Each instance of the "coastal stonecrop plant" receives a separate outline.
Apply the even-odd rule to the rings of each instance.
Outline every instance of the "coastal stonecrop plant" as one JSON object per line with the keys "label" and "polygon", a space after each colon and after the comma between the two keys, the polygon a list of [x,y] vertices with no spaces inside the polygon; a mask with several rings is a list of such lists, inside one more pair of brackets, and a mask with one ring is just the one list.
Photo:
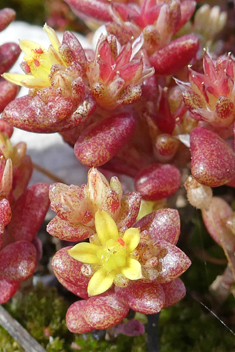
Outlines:
{"label": "coastal stonecrop plant", "polygon": [[[71,242],[71,246],[63,247],[54,254],[51,264],[58,281],[79,299],[68,308],[66,320],[69,331],[83,333],[98,329],[106,329],[122,322],[130,310],[146,314],[154,314],[179,301],[186,294],[185,286],[179,277],[192,264],[186,254],[176,246],[180,233],[180,220],[177,208],[185,205],[187,196],[190,204],[202,211],[203,220],[210,235],[223,249],[229,263],[224,273],[211,287],[216,297],[224,297],[231,292],[235,277],[234,262],[234,215],[230,206],[221,198],[213,197],[213,188],[225,185],[235,187],[234,117],[235,113],[235,52],[227,54],[217,36],[226,23],[226,14],[217,6],[203,5],[197,9],[195,0],[141,0],[137,1],[65,0],[76,14],[85,20],[88,27],[97,29],[93,37],[93,49],[84,49],[74,33],[65,31],[61,43],[54,30],[45,23],[44,28],[49,38],[48,49],[35,42],[20,39],[20,48],[25,54],[21,67],[25,74],[3,73],[3,85],[14,84],[30,88],[27,95],[13,100],[13,95],[3,99],[0,128],[1,236],[0,264],[4,270],[0,277],[0,292],[6,292],[3,303],[18,289],[21,281],[27,279],[34,271],[40,252],[40,246],[35,236],[48,208],[48,190],[51,208],[56,214],[47,226],[48,233],[62,241]],[[50,185],[38,184],[26,189],[32,170],[31,160],[26,156],[26,145],[21,143],[13,147],[9,139],[12,133],[12,126],[32,132],[58,132],[73,149],[76,158],[88,168],[88,183],[81,186],[57,183]],[[14,16],[7,8],[0,13],[0,29],[4,28]],[[1,73],[8,70],[18,54],[11,55],[9,47],[7,65],[0,62]],[[19,253],[15,262],[9,259],[15,250]],[[20,271],[23,256],[26,263],[24,274]],[[223,291],[223,286],[228,278],[229,284],[227,291]],[[130,176],[129,182],[121,179],[122,175]]]}
{"label": "coastal stonecrop plant", "polygon": [[[147,215],[138,221],[136,221],[140,207],[140,195],[134,192],[122,196],[122,188],[117,178],[112,178],[109,185],[105,177],[97,169],[91,169],[88,175],[88,185],[84,185],[75,192],[76,186],[64,186],[64,192],[61,192],[63,186],[56,184],[51,186],[50,198],[53,208],[59,215],[48,224],[47,230],[51,234],[64,239],[63,234],[65,228],[69,229],[73,226],[74,231],[66,231],[66,240],[73,242],[81,239],[81,230],[90,242],[81,242],[73,247],[63,248],[56,253],[52,261],[52,266],[59,281],[68,289],[85,300],[74,303],[69,309],[67,315],[67,325],[71,331],[79,333],[90,331],[94,329],[104,329],[122,321],[130,309],[146,314],[158,313],[162,308],[173,304],[182,298],[185,294],[185,288],[182,282],[178,277],[190,266],[190,260],[176,245],[180,232],[180,222],[177,210],[171,209],[162,209]],[[83,227],[79,218],[80,204],[78,198],[82,199],[84,192],[86,196],[83,219],[91,214],[89,223]],[[90,234],[86,229],[90,223]],[[96,319],[102,312],[102,318]],[[164,226],[160,227],[163,220]]]}

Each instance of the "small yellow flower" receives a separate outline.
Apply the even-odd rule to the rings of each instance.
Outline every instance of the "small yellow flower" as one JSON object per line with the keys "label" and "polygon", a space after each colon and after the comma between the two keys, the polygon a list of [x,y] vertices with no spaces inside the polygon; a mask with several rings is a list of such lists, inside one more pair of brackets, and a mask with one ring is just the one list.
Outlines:
{"label": "small yellow flower", "polygon": [[20,74],[4,73],[2,77],[14,84],[31,88],[35,88],[40,89],[51,85],[49,78],[49,76],[52,65],[57,65],[55,64],[66,66],[58,51],[60,44],[59,40],[54,30],[45,24],[43,28],[46,32],[50,40],[51,44],[47,51],[45,48],[34,42],[26,40],[21,40],[19,44],[21,49],[26,55],[24,58],[25,62],[23,64],[24,69],[26,74]]}
{"label": "small yellow flower", "polygon": [[81,262],[96,265],[98,269],[91,278],[88,285],[88,292],[89,296],[99,295],[109,289],[113,283],[117,275],[121,274],[129,280],[136,280],[142,278],[141,265],[137,260],[132,258],[131,255],[138,245],[140,240],[140,233],[138,228],[130,228],[125,231],[124,235],[119,234],[115,221],[112,218],[107,212],[98,210],[95,215],[95,225],[98,238],[94,243],[80,243],[76,245],[71,249],[67,251],[71,257]]}

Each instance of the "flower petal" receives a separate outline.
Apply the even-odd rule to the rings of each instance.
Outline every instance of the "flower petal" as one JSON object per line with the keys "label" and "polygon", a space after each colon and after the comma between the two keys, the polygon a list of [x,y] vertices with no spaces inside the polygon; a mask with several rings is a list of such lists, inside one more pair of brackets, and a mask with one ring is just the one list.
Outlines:
{"label": "flower petal", "polygon": [[92,277],[89,282],[87,291],[89,296],[92,296],[100,294],[106,291],[110,288],[113,283],[114,279],[116,275],[116,272],[114,271],[107,273],[107,271],[102,268],[99,268]]}
{"label": "flower petal", "polygon": [[28,88],[43,88],[51,85],[49,79],[45,80],[46,79],[36,78],[32,75],[18,74],[8,73],[4,73],[2,76],[3,78],[12,83],[17,85],[24,86]]}
{"label": "flower petal", "polygon": [[141,278],[142,278],[141,264],[136,260],[131,258],[129,258],[129,260],[127,262],[127,267],[123,268],[121,272],[125,276],[129,279],[132,280],[137,280]]}
{"label": "flower petal", "polygon": [[[18,85],[23,86],[22,82],[23,78],[24,80],[26,76],[25,74],[18,74],[8,73],[4,73],[2,76],[4,79],[14,84]],[[27,77],[30,77],[34,79],[34,78],[35,77],[27,75],[29,76]]]}
{"label": "flower petal", "polygon": [[95,223],[96,231],[100,240],[103,246],[110,239],[118,239],[119,235],[117,227],[115,222],[112,218],[107,212],[98,210],[95,214]]}
{"label": "flower petal", "polygon": [[55,31],[50,27],[46,24],[45,24],[43,28],[47,34],[53,47],[54,47],[54,49],[58,50],[59,46],[60,46],[60,42],[57,36]]}
{"label": "flower petal", "polygon": [[27,56],[31,56],[32,52],[32,50],[38,49],[40,48],[44,52],[47,50],[39,44],[35,42],[27,40],[20,40],[19,43],[19,45],[21,49]]}
{"label": "flower petal", "polygon": [[72,248],[68,250],[69,255],[73,258],[81,262],[91,264],[99,264],[100,262],[99,258],[97,256],[97,251],[100,247],[94,244],[83,242],[84,243],[79,243]]}
{"label": "flower petal", "polygon": [[138,228],[130,228],[126,230],[123,236],[123,240],[124,240],[127,247],[129,251],[130,252],[131,252],[138,246],[140,239],[140,233]]}

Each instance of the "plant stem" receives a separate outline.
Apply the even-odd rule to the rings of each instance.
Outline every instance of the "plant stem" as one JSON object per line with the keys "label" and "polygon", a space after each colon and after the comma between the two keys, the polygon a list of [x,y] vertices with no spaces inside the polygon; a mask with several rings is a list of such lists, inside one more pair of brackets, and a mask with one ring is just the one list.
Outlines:
{"label": "plant stem", "polygon": [[29,333],[21,326],[17,320],[15,320],[0,304],[0,325],[16,340],[25,351],[26,352],[46,352],[46,351]]}
{"label": "plant stem", "polygon": [[63,180],[52,173],[39,165],[35,163],[33,163],[33,168],[42,173],[56,182],[58,182],[66,184]]}
{"label": "plant stem", "polygon": [[157,330],[160,312],[159,313],[150,315],[147,315],[148,322],[147,325],[147,336],[148,352],[159,352],[159,345],[158,332]]}

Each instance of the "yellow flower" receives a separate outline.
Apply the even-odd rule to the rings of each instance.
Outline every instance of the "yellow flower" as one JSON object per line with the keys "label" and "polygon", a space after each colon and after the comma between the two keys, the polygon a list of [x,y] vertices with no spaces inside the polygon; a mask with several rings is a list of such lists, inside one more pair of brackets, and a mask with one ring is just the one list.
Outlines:
{"label": "yellow flower", "polygon": [[45,24],[43,28],[46,32],[50,40],[51,44],[47,50],[38,44],[34,42],[26,40],[21,40],[19,44],[22,51],[25,53],[23,67],[26,74],[22,74],[4,73],[2,77],[14,84],[31,88],[35,88],[40,89],[51,85],[49,78],[49,76],[52,65],[57,65],[55,64],[66,66],[58,51],[60,44],[59,40],[54,30],[46,24]]}
{"label": "yellow flower", "polygon": [[71,249],[67,251],[71,257],[81,262],[95,265],[98,269],[91,278],[88,285],[88,292],[89,296],[99,295],[109,289],[117,276],[121,274],[126,278],[130,280],[136,280],[142,278],[141,265],[137,260],[131,257],[131,255],[138,245],[140,240],[140,233],[138,228],[130,228],[125,231],[124,235],[119,234],[115,221],[112,218],[107,212],[98,210],[95,215],[95,224],[97,235],[97,240],[93,243],[80,243],[76,245]]}

